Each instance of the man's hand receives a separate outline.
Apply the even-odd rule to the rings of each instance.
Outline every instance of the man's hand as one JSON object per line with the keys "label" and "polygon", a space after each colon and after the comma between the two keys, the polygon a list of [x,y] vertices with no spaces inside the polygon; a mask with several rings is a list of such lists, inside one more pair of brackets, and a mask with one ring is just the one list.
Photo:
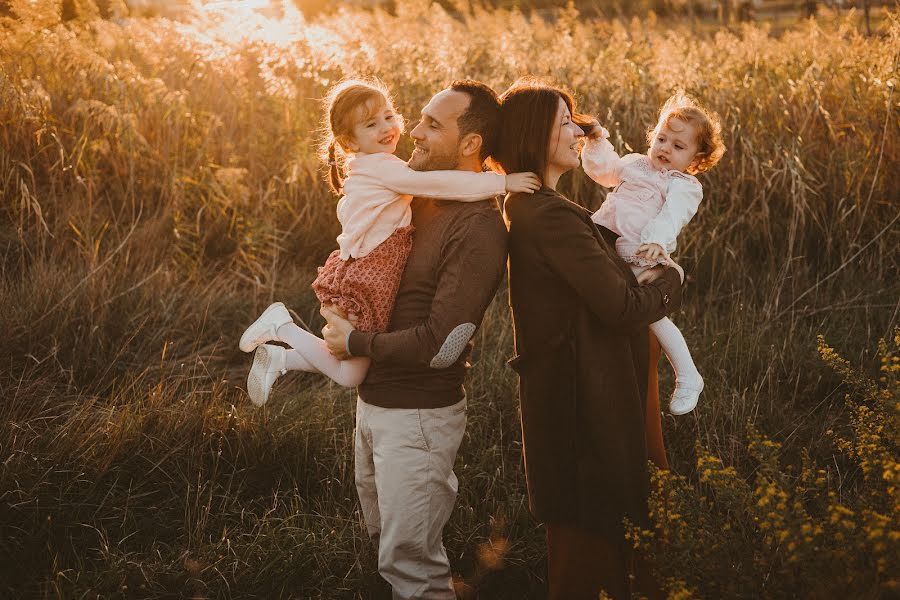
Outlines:
{"label": "man's hand", "polygon": [[348,352],[347,343],[350,332],[356,328],[354,326],[356,319],[354,315],[346,315],[344,311],[333,305],[323,306],[320,310],[320,314],[326,319],[327,323],[322,330],[323,338],[329,350],[334,356],[340,360],[345,360],[352,357]]}
{"label": "man's hand", "polygon": [[665,250],[660,244],[654,243],[642,244],[637,250],[636,254],[641,255],[650,260],[654,260],[660,257],[668,258],[668,255]]}

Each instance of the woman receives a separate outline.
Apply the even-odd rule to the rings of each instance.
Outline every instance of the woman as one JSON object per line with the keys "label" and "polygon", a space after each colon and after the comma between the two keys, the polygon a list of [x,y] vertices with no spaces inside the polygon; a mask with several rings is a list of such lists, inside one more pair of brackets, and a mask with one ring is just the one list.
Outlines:
{"label": "woman", "polygon": [[517,81],[502,97],[502,141],[494,159],[505,172],[532,171],[541,176],[544,186],[532,195],[510,194],[504,202],[509,228],[509,284],[515,331],[516,356],[510,363],[520,376],[521,413],[527,482],[531,511],[547,528],[549,598],[596,598],[600,588],[615,598],[629,598],[629,551],[624,539],[623,518],[648,527],[647,500],[649,490],[648,453],[645,416],[649,363],[648,325],[668,314],[680,304],[683,272],[675,263],[657,268],[641,286],[625,263],[614,252],[614,234],[593,224],[588,211],[569,201],[555,190],[561,175],[578,166],[582,128],[574,121],[587,122],[585,117],[575,114],[571,95],[533,79]]}

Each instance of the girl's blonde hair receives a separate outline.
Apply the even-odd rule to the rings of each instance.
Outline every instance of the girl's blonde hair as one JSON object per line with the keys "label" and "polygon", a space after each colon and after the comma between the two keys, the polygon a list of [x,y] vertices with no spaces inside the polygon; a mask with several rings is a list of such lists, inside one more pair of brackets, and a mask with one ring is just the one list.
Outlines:
{"label": "girl's blonde hair", "polygon": [[[322,139],[320,146],[320,157],[328,166],[327,182],[336,194],[342,193],[344,164],[349,153],[349,143],[352,139],[352,132],[355,125],[377,113],[384,105],[393,109],[391,96],[386,86],[377,79],[350,79],[342,81],[331,88],[324,99],[324,123]],[[402,132],[403,120],[397,116]]]}
{"label": "girl's blonde hair", "polygon": [[647,132],[648,145],[652,145],[654,138],[663,124],[668,125],[670,120],[674,118],[695,126],[697,130],[697,137],[698,149],[693,162],[686,170],[691,174],[701,173],[709,170],[719,162],[726,150],[722,137],[722,125],[718,114],[702,105],[694,98],[688,95],[683,90],[679,90],[667,100],[659,111],[659,120],[655,127]]}

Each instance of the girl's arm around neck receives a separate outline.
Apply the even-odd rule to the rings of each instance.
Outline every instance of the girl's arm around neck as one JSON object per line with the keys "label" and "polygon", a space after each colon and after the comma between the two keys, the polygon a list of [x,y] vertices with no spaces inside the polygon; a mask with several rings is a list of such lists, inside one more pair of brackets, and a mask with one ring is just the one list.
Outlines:
{"label": "girl's arm around neck", "polygon": [[356,171],[358,175],[365,175],[373,179],[385,188],[399,194],[428,198],[473,201],[481,200],[504,194],[506,190],[506,179],[504,175],[492,172],[484,172],[480,173],[457,170],[429,171],[417,171],[409,167],[406,163],[394,156],[394,160],[381,161],[377,164],[367,165],[366,171]]}

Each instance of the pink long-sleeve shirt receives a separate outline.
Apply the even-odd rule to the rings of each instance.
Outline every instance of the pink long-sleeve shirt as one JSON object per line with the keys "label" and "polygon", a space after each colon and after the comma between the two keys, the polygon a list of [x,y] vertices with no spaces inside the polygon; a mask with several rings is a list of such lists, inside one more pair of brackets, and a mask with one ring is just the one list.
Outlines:
{"label": "pink long-sleeve shirt", "polygon": [[349,160],[347,177],[343,186],[344,196],[338,201],[337,214],[343,230],[337,238],[343,260],[365,256],[397,230],[410,224],[412,215],[410,205],[412,197],[450,199],[460,201],[475,201],[505,194],[505,175],[489,172],[478,173],[465,171],[416,171],[395,155],[386,153],[359,154]]}
{"label": "pink long-sleeve shirt", "polygon": [[676,170],[654,169],[647,155],[633,153],[620,158],[610,142],[604,138],[588,140],[582,153],[582,165],[586,175],[604,187],[616,187],[592,216],[592,220],[621,236],[616,243],[617,253],[627,261],[637,265],[651,266],[646,260],[636,255],[637,250],[642,244],[657,243],[670,254],[676,250],[676,237],[697,211],[703,195],[701,183],[694,177]]}

